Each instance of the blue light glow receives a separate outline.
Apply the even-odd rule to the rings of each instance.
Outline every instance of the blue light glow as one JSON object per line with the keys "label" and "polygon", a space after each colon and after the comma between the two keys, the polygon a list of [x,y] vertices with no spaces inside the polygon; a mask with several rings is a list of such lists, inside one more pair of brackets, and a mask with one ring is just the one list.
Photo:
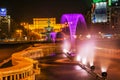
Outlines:
{"label": "blue light glow", "polygon": [[0,8],[0,16],[6,16],[7,15],[7,11],[6,8]]}

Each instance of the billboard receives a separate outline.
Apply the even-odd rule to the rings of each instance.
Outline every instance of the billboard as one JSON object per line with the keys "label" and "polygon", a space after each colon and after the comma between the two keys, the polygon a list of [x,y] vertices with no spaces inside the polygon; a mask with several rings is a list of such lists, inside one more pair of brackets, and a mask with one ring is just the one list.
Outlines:
{"label": "billboard", "polygon": [[0,8],[0,16],[6,16],[7,14],[7,9],[5,8]]}
{"label": "billboard", "polygon": [[92,16],[92,23],[96,23],[107,22],[107,2],[101,2],[93,4],[95,5]]}

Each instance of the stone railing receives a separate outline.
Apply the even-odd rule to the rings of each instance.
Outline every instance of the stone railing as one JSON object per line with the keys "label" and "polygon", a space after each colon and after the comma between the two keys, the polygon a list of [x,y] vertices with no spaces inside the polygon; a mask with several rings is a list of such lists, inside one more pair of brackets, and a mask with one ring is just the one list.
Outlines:
{"label": "stone railing", "polygon": [[31,54],[31,52],[34,53],[38,53],[38,50],[40,54],[42,52],[41,49],[37,50],[39,49],[35,50],[34,48],[29,48],[29,50],[24,50],[13,54],[12,57],[12,65],[14,66],[11,67],[0,69],[0,80],[35,80],[35,76],[36,74],[40,74],[40,68],[38,68],[38,61],[34,60],[28,56],[25,56],[25,54]]}
{"label": "stone railing", "polygon": [[22,51],[14,53],[11,58],[12,60],[12,64],[13,66],[11,67],[0,69],[0,80],[35,80],[35,76],[36,74],[40,74],[40,68],[38,68],[38,61],[34,59],[38,58],[52,55],[53,54],[55,53],[53,52],[60,52],[61,50],[60,45],[58,44],[43,44],[41,45],[36,45],[38,46],[34,45],[33,47],[30,47]]}

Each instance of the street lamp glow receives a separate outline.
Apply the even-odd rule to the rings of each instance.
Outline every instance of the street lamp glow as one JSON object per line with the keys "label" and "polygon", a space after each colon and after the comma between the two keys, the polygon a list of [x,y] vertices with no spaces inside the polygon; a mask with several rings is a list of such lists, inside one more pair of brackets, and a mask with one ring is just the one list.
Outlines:
{"label": "street lamp glow", "polygon": [[89,34],[86,36],[89,40],[91,37],[91,35]]}

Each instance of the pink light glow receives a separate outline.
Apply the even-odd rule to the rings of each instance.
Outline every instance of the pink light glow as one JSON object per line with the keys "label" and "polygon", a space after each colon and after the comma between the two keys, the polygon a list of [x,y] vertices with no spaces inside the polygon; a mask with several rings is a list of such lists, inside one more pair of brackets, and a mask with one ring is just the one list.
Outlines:
{"label": "pink light glow", "polygon": [[78,65],[76,65],[75,68],[77,70],[81,70],[82,68]]}
{"label": "pink light glow", "polygon": [[[106,72],[110,64],[111,60],[103,60],[102,58],[101,63],[101,70],[102,72]],[[104,61],[104,62],[103,63],[103,61]]]}
{"label": "pink light glow", "polygon": [[101,70],[102,72],[106,72],[107,71],[107,67],[103,66],[102,65]]}
{"label": "pink light glow", "polygon": [[74,66],[75,69],[76,70],[80,71],[80,75],[84,77],[88,76],[88,73],[78,65]]}
{"label": "pink light glow", "polygon": [[70,52],[66,49],[63,49],[64,54],[65,53]]}
{"label": "pink light glow", "polygon": [[92,66],[95,65],[93,63],[93,59],[92,57],[89,63],[91,67]]}
{"label": "pink light glow", "polygon": [[50,36],[53,42],[55,42],[56,38],[56,32],[52,32],[51,31]]}
{"label": "pink light glow", "polygon": [[82,63],[86,65],[87,64],[87,60],[84,56],[84,58],[82,58]]}
{"label": "pink light glow", "polygon": [[64,42],[62,46],[63,52],[66,52],[64,53],[69,52],[71,45],[69,41],[68,40],[64,40]]}
{"label": "pink light glow", "polygon": [[91,67],[92,66],[94,65],[94,55],[95,57],[94,51],[95,45],[93,41],[89,41],[87,42],[86,42],[82,45],[80,45],[80,49],[79,49],[78,53],[80,56],[82,60],[82,63],[86,64],[89,63]]}
{"label": "pink light glow", "polygon": [[61,55],[66,58],[67,56],[64,54]]}
{"label": "pink light glow", "polygon": [[61,18],[61,22],[63,25],[66,21],[68,23],[70,31],[70,33],[72,44],[74,44],[74,39],[73,35],[76,35],[76,28],[79,21],[80,23],[80,24],[84,26],[85,29],[87,29],[85,20],[82,14],[63,14]]}
{"label": "pink light glow", "polygon": [[80,55],[77,55],[76,59],[77,61],[81,61],[81,59]]}

